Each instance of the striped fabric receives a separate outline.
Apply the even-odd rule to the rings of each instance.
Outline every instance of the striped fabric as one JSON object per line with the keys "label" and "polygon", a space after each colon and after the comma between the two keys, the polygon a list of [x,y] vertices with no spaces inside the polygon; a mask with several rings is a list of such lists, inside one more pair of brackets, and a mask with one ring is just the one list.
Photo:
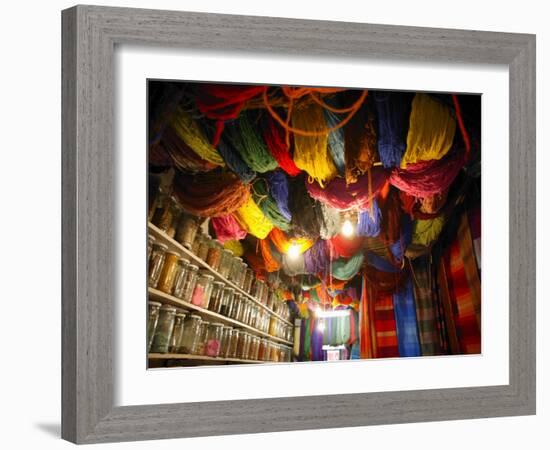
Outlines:
{"label": "striped fabric", "polygon": [[481,286],[470,233],[466,215],[462,215],[456,240],[452,244],[444,256],[444,263],[447,280],[449,297],[453,308],[456,332],[461,353],[470,354],[476,354],[481,352],[481,303]]}
{"label": "striped fabric", "polygon": [[421,352],[418,331],[415,300],[414,299],[412,283],[409,279],[400,291],[393,294],[393,301],[398,342],[399,356],[404,357],[421,356]]}
{"label": "striped fabric", "polygon": [[399,353],[397,333],[393,302],[393,297],[391,293],[378,293],[374,299],[371,295],[374,306],[374,324],[376,340],[376,358],[395,357],[399,357]]}
{"label": "striped fabric", "polygon": [[432,356],[441,354],[441,343],[438,317],[439,313],[435,299],[436,292],[432,288],[432,276],[429,256],[422,256],[411,261],[411,270],[416,306],[416,313],[418,325],[421,350],[423,356]]}

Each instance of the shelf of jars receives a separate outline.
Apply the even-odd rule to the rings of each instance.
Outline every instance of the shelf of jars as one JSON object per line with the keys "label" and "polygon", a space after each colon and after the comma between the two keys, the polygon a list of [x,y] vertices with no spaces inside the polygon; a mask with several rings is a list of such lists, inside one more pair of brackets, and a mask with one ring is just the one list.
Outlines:
{"label": "shelf of jars", "polygon": [[149,353],[148,358],[151,360],[183,360],[202,361],[206,361],[216,363],[230,363],[251,364],[255,364],[264,363],[268,361],[263,361],[234,358],[213,357],[201,355],[186,354],[172,353]]}
{"label": "shelf of jars", "polygon": [[293,342],[270,334],[242,322],[226,316],[198,306],[169,294],[150,287],[149,286],[148,291],[150,300],[156,301],[162,304],[168,304],[174,306],[174,307],[192,311],[205,320],[209,320],[211,322],[215,321],[223,324],[230,325],[236,328],[243,329],[260,337],[292,347],[293,346]]}
{"label": "shelf of jars", "polygon": [[281,321],[289,326],[293,326],[292,322],[271,309],[248,292],[235,284],[235,283],[209,265],[207,262],[198,256],[192,251],[168,235],[154,224],[149,221],[148,226],[149,234],[155,237],[156,243],[161,243],[167,246],[168,250],[177,252],[187,258],[199,267],[207,271],[217,280],[232,288],[238,293],[251,301],[260,308],[264,309],[267,313],[276,317]]}

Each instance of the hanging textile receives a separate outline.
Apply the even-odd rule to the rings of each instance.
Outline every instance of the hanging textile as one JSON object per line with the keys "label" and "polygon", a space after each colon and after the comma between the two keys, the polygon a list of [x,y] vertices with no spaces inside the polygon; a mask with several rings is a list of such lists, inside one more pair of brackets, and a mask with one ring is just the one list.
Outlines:
{"label": "hanging textile", "polygon": [[277,271],[281,268],[281,264],[279,260],[274,256],[270,241],[267,237],[266,239],[262,239],[258,241],[259,243],[261,254],[263,258],[265,264],[265,268],[267,272],[273,272]]}
{"label": "hanging textile", "polygon": [[420,245],[429,246],[437,240],[443,229],[445,222],[445,216],[440,216],[433,219],[423,220],[416,220],[413,222],[412,243],[416,245]]}
{"label": "hanging textile", "polygon": [[399,167],[404,153],[406,149],[406,143],[408,127],[408,122],[411,106],[411,94],[407,93],[391,92],[375,92],[374,97],[378,121],[378,135],[377,148],[382,165],[386,168]]}
{"label": "hanging textile", "polygon": [[374,325],[376,341],[376,358],[399,357],[399,349],[398,344],[397,329],[394,312],[393,297],[391,293],[376,292],[373,297],[371,292],[371,297],[374,304]]}
{"label": "hanging textile", "polygon": [[244,204],[237,209],[234,213],[235,218],[242,228],[246,230],[246,231],[259,239],[265,239],[273,228],[272,224],[266,217],[251,197]]}
{"label": "hanging textile", "polygon": [[347,185],[343,178],[336,178],[330,182],[323,188],[317,183],[307,183],[307,191],[311,197],[338,210],[343,211],[355,208],[361,210],[368,210],[371,202],[385,186],[389,175],[387,171],[379,167],[374,167],[370,171],[359,177],[356,183]]}
{"label": "hanging textile", "polygon": [[243,113],[237,121],[226,125],[226,133],[228,138],[243,160],[252,170],[259,173],[263,173],[274,170],[278,167],[276,160],[272,157],[253,124],[249,113]]}
{"label": "hanging textile", "polygon": [[441,354],[438,329],[438,323],[437,319],[438,313],[435,303],[436,290],[432,288],[433,279],[429,255],[414,259],[410,262],[411,266],[411,276],[414,286],[414,292],[416,307],[416,312],[421,350],[422,356],[432,356]]}
{"label": "hanging textile", "polygon": [[442,209],[446,202],[448,193],[448,188],[440,193],[435,194],[419,199],[419,211],[424,214],[431,215],[436,214]]}
{"label": "hanging textile", "polygon": [[386,243],[393,243],[400,239],[401,233],[401,223],[402,215],[398,193],[393,189],[391,189],[386,199],[380,204],[381,210],[381,231],[379,236],[382,241]]}
{"label": "hanging textile", "polygon": [[253,183],[251,191],[252,197],[256,203],[260,208],[268,220],[276,227],[284,231],[288,231],[290,228],[290,221],[286,219],[279,209],[277,204],[268,191],[267,181],[263,178],[259,178]]}
{"label": "hanging textile", "polygon": [[408,274],[407,270],[396,271],[398,272],[380,270],[368,264],[364,265],[364,273],[369,285],[371,285],[377,292],[392,293],[399,289],[404,283]]}
{"label": "hanging textile", "polygon": [[[305,171],[310,177],[318,182],[322,186],[336,176],[337,171],[328,150],[328,136],[326,133],[313,136],[305,136],[298,134],[294,134],[294,161],[297,167]],[[292,114],[292,126],[295,128],[316,133],[328,129],[324,116],[322,107],[314,103],[294,107]]]}
{"label": "hanging textile", "polygon": [[376,199],[373,199],[370,206],[367,210],[360,211],[358,218],[358,220],[356,232],[358,236],[362,236],[375,237],[379,235],[381,226],[382,216],[381,211],[378,206]]}
{"label": "hanging textile", "polygon": [[406,168],[409,164],[421,161],[438,160],[445,156],[451,148],[453,141],[456,128],[456,122],[449,108],[440,102],[431,98],[428,94],[417,93],[414,98],[412,104],[412,108],[409,121],[409,129],[407,137],[407,147],[401,162],[401,167]]}
{"label": "hanging textile", "polygon": [[331,253],[333,260],[340,257],[345,258],[350,258],[361,250],[364,244],[364,240],[362,237],[358,236],[347,238],[339,234],[327,241],[328,248]]}
{"label": "hanging textile", "polygon": [[363,252],[360,252],[348,259],[339,259],[333,262],[332,267],[332,275],[336,278],[340,280],[349,280],[353,278],[360,270],[364,260]]}
{"label": "hanging textile", "polygon": [[369,170],[374,164],[376,153],[376,129],[374,109],[371,105],[371,101],[367,100],[344,128],[345,142],[345,179],[347,184],[355,183],[359,177]]}
{"label": "hanging textile", "polygon": [[[215,169],[217,166],[203,159],[188,146],[178,135],[171,125],[165,128],[160,141],[160,146],[169,156],[172,161],[174,166],[181,170],[189,172],[205,172]],[[151,162],[151,150],[149,161]]]}
{"label": "hanging textile", "polygon": [[211,218],[211,223],[213,227],[216,237],[222,244],[229,240],[239,240],[244,239],[247,233],[246,231],[242,229],[236,220],[230,213],[229,215],[214,217]]}
{"label": "hanging textile", "polygon": [[311,361],[324,361],[324,355],[322,347],[323,345],[323,333],[319,326],[319,319],[313,321],[313,325],[311,333]]}
{"label": "hanging textile", "polygon": [[290,221],[292,216],[288,205],[289,189],[287,177],[282,171],[276,170],[268,173],[266,178],[268,183],[270,196],[271,195],[276,203],[279,211],[287,221]]}
{"label": "hanging textile", "polygon": [[412,283],[409,278],[402,289],[393,294],[394,309],[397,331],[399,354],[402,357],[408,357],[421,356],[421,352],[418,331],[415,300],[414,300]]}
{"label": "hanging textile", "polygon": [[250,195],[249,188],[242,183],[237,176],[229,172],[213,171],[194,175],[189,175],[182,172],[177,173],[174,179],[174,193],[183,208],[192,214],[204,217],[210,217],[226,215],[235,211],[251,200]]}
{"label": "hanging textile", "polygon": [[280,168],[290,176],[297,176],[301,171],[296,165],[290,153],[290,149],[286,142],[286,133],[284,129],[277,124],[271,116],[267,116],[264,120],[263,133],[263,138],[270,153],[277,162]]}
{"label": "hanging textile", "polygon": [[376,357],[376,350],[375,346],[376,342],[376,338],[373,325],[374,315],[373,301],[369,300],[366,278],[363,276],[361,280],[361,293],[359,317],[360,322],[359,326],[360,334],[360,357],[363,359],[368,359]]}
{"label": "hanging textile", "polygon": [[317,239],[314,245],[306,251],[304,253],[304,261],[306,272],[314,274],[324,272],[328,265],[329,261],[327,244],[325,240],[321,239]]}
{"label": "hanging textile", "polygon": [[308,195],[305,184],[304,176],[299,176],[291,180],[289,188],[289,206],[292,216],[291,226],[293,235],[297,237],[305,237],[314,239],[319,237],[323,218],[319,205]]}
{"label": "hanging textile", "polygon": [[463,151],[455,151],[440,160],[432,161],[424,161],[413,164],[409,164],[406,169],[393,168],[390,178],[390,183],[398,189],[416,197],[427,197],[436,194],[441,193],[449,188],[459,173],[463,166],[465,161],[464,159],[465,155]]}
{"label": "hanging textile", "polygon": [[213,145],[217,146],[223,131],[225,121],[238,118],[241,111],[247,101],[263,92],[265,86],[217,84],[202,83],[197,85],[195,102],[200,112],[210,119],[216,120],[216,127],[213,139]]}
{"label": "hanging textile", "polygon": [[341,228],[341,220],[340,213],[335,209],[325,204],[318,202],[319,212],[320,210],[321,218],[320,237],[326,240],[331,238],[339,233]]}
{"label": "hanging textile", "polygon": [[179,107],[176,111],[172,118],[171,125],[179,137],[198,155],[203,159],[208,161],[213,164],[220,166],[225,165],[223,159],[215,148],[211,145],[197,122],[183,108]]}
{"label": "hanging textile", "polygon": [[[345,153],[344,128],[339,128],[329,133],[328,138],[328,146],[330,154],[340,176],[345,175]],[[325,108],[324,113],[327,125],[330,128],[337,126],[341,120],[336,114]]]}
{"label": "hanging textile", "polygon": [[293,356],[298,357],[300,353],[300,341],[302,325],[303,320],[301,319],[296,319],[294,320],[293,347]]}
{"label": "hanging textile", "polygon": [[256,172],[251,169],[244,161],[239,154],[230,141],[224,137],[222,137],[219,142],[217,147],[219,152],[228,168],[235,173],[236,173],[243,183],[248,184],[256,177]]}
{"label": "hanging textile", "polygon": [[286,255],[291,245],[296,245],[298,248],[300,254],[304,252],[308,249],[313,245],[315,241],[307,238],[297,238],[291,239],[283,232],[277,228],[273,228],[269,235],[270,238],[279,253]]}

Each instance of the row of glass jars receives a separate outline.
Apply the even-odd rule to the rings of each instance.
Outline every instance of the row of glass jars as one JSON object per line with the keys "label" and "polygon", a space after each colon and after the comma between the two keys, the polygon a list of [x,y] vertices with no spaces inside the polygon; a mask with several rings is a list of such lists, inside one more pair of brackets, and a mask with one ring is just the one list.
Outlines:
{"label": "row of glass jars", "polygon": [[156,243],[154,237],[150,235],[149,266],[148,286],[174,296],[201,308],[208,309],[216,313],[248,325],[259,330],[284,339],[291,340],[293,334],[285,329],[284,323],[247,297],[221,282],[214,281],[214,277],[206,270],[201,270],[177,252],[169,251],[166,245],[161,243]]}
{"label": "row of glass jars", "polygon": [[155,353],[175,353],[234,359],[280,362],[285,361],[290,361],[291,355],[290,348],[256,336],[244,330],[240,330],[220,323],[211,323],[194,314],[190,314],[182,310],[166,304],[150,301],[147,326],[147,351]]}

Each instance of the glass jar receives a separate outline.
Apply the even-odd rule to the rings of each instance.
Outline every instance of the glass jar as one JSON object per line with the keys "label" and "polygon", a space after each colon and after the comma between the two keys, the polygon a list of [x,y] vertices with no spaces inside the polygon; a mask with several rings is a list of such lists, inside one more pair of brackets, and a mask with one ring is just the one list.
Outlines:
{"label": "glass jar", "polygon": [[205,271],[200,271],[198,275],[194,290],[191,299],[191,303],[196,306],[203,308],[208,308],[214,277]]}
{"label": "glass jar", "polygon": [[165,254],[165,258],[161,273],[160,274],[157,285],[157,289],[168,294],[172,292],[172,288],[176,272],[177,263],[180,258],[180,254],[168,250]]}
{"label": "glass jar", "polygon": [[236,351],[235,358],[239,359],[243,359],[243,352],[245,344],[245,340],[247,339],[245,330],[239,330],[238,333],[238,338]]}
{"label": "glass jar", "polygon": [[231,308],[229,312],[230,316],[229,317],[234,320],[238,321],[241,314],[242,304],[242,295],[236,292],[235,291],[233,298],[233,303]]}
{"label": "glass jar", "polygon": [[207,257],[211,244],[212,238],[208,235],[203,234],[201,237],[201,240],[197,251],[197,255],[202,261],[206,261]]}
{"label": "glass jar", "polygon": [[221,310],[223,297],[224,297],[224,283],[216,281],[212,283],[212,291],[208,308],[211,311],[219,314]]}
{"label": "glass jar", "polygon": [[195,355],[205,355],[205,346],[208,330],[210,323],[206,321],[201,321],[200,327],[198,335],[194,345],[192,353]]}
{"label": "glass jar", "polygon": [[179,350],[181,344],[181,340],[183,335],[184,326],[184,322],[186,315],[182,310],[177,310],[176,312],[173,331],[170,341],[169,348],[169,353],[177,353]]}
{"label": "glass jar", "polygon": [[272,336],[276,336],[277,319],[276,316],[272,315],[271,314],[270,319],[268,334]]}
{"label": "glass jar", "polygon": [[220,265],[222,252],[222,248],[221,243],[217,240],[211,240],[210,245],[206,259],[206,263],[216,271],[218,271]]}
{"label": "glass jar", "polygon": [[151,256],[153,245],[155,244],[156,240],[156,238],[152,235],[148,235],[147,256],[147,262],[149,263]]}
{"label": "glass jar", "polygon": [[272,291],[267,295],[266,305],[269,309],[273,310],[275,299],[276,294]]}
{"label": "glass jar", "polygon": [[234,296],[234,289],[230,287],[225,287],[220,310],[220,314],[229,317],[229,315],[233,306]]}
{"label": "glass jar", "polygon": [[165,193],[159,193],[155,207],[155,211],[151,220],[152,223],[158,228],[164,231],[169,227],[171,223],[173,218],[172,213],[170,206],[170,197]]}
{"label": "glass jar", "polygon": [[246,323],[246,320],[248,317],[250,305],[249,307],[249,301],[246,297],[242,296],[241,297],[241,307],[237,320],[242,323]]}
{"label": "glass jar", "polygon": [[173,283],[172,290],[172,295],[176,297],[181,298],[185,284],[185,282],[187,275],[187,269],[189,265],[189,260],[184,258],[180,258],[177,263],[176,272]]}
{"label": "glass jar", "polygon": [[257,321],[259,310],[258,312],[258,307],[255,303],[251,303],[250,315],[248,325],[254,328],[257,328]]}
{"label": "glass jar", "polygon": [[148,287],[156,288],[164,262],[165,258],[165,254],[168,248],[167,245],[161,243],[157,243],[152,246],[151,256],[149,260],[148,275]]}
{"label": "glass jar", "polygon": [[226,356],[226,358],[236,358],[239,336],[239,330],[238,330],[234,328],[231,330],[230,337],[230,341],[228,349]]}
{"label": "glass jar", "polygon": [[242,289],[246,292],[250,294],[252,289],[252,285],[254,280],[254,271],[251,269],[247,267],[245,271],[245,276],[243,285]]}
{"label": "glass jar", "polygon": [[223,249],[222,251],[220,265],[218,270],[219,274],[225,278],[229,278],[229,276],[233,260],[233,254],[231,250],[227,249]]}
{"label": "glass jar", "polygon": [[218,357],[220,352],[222,340],[223,324],[221,323],[213,323],[210,324],[207,332],[207,336],[205,346],[205,355],[212,357]]}
{"label": "glass jar", "polygon": [[228,326],[224,326],[222,330],[221,346],[219,355],[220,357],[227,358],[230,345],[232,329],[232,327]]}
{"label": "glass jar", "polygon": [[259,345],[258,350],[257,360],[261,361],[265,361],[267,348],[267,340],[264,338],[263,337],[260,341]]}
{"label": "glass jar", "polygon": [[152,301],[148,301],[148,310],[147,333],[147,352],[150,352],[158,321],[159,315],[159,311],[162,304],[158,302]]}
{"label": "glass jar", "polygon": [[196,283],[198,275],[199,267],[193,264],[188,264],[186,274],[183,284],[181,295],[181,299],[187,302],[190,302]]}
{"label": "glass jar", "polygon": [[240,288],[243,289],[246,277],[246,273],[248,269],[248,264],[247,266],[246,262],[242,262],[241,267],[239,282],[237,283]]}
{"label": "glass jar", "polygon": [[200,327],[202,320],[200,316],[195,314],[192,314],[187,316],[184,324],[183,333],[178,353],[187,354],[192,354],[195,344],[200,332]]}
{"label": "glass jar", "polygon": [[229,280],[238,285],[238,282],[240,278],[240,274],[242,270],[242,262],[243,262],[242,258],[238,257],[233,257],[233,259],[231,263],[231,268],[229,274]]}
{"label": "glass jar", "polygon": [[192,249],[193,243],[199,229],[200,224],[198,218],[194,216],[184,213],[181,218],[178,227],[175,238],[177,242],[178,242],[188,249]]}
{"label": "glass jar", "polygon": [[259,348],[260,338],[256,336],[251,336],[251,341],[248,354],[248,359],[251,360],[257,360],[259,351]]}
{"label": "glass jar", "polygon": [[152,353],[164,353],[168,352],[170,340],[172,335],[175,320],[176,308],[165,304],[160,307],[158,321],[151,349]]}
{"label": "glass jar", "polygon": [[198,251],[201,243],[203,239],[203,234],[200,228],[199,229],[196,234],[195,238],[192,244],[191,250],[194,255],[198,255]]}

